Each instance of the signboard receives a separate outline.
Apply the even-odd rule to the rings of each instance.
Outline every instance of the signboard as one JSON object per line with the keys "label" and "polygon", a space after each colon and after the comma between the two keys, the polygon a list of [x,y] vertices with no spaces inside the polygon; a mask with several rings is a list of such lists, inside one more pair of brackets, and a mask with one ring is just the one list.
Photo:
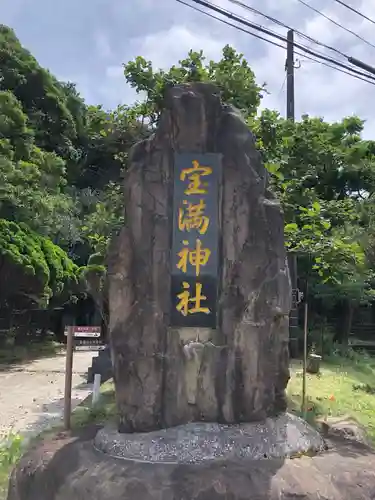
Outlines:
{"label": "signboard", "polygon": [[[101,326],[74,326],[73,328],[74,346],[75,350],[98,350],[104,346],[103,340],[101,338]],[[68,333],[68,327],[65,327],[65,337]]]}
{"label": "signboard", "polygon": [[98,341],[96,342],[98,343],[93,343],[92,341],[88,341],[82,340],[84,341],[75,342],[75,343],[74,347],[75,351],[97,351],[101,350],[105,348],[105,346],[102,342]]}
{"label": "signboard", "polygon": [[219,192],[221,173],[221,154],[175,154],[174,173],[173,218],[173,228],[171,258],[171,326],[216,328],[219,257]]}
{"label": "signboard", "polygon": [[[74,326],[74,330],[73,335],[76,338],[100,338],[101,334],[101,327],[99,326]],[[64,333],[66,337],[68,333],[68,327],[65,327],[65,331]]]}

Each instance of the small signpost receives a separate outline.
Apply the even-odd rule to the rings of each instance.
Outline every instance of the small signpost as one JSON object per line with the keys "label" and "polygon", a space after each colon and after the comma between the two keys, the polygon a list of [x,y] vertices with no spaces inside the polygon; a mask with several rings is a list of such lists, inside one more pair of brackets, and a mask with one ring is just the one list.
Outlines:
{"label": "small signpost", "polygon": [[66,333],[67,337],[66,357],[65,378],[64,408],[64,426],[65,430],[70,430],[71,424],[71,401],[72,379],[73,362],[74,334],[74,325],[67,327]]}
{"label": "small signpost", "polygon": [[[103,342],[101,339],[101,326],[75,326],[74,329],[74,340],[75,338],[74,347],[75,350],[95,350],[99,349],[103,347]],[[65,336],[67,336],[69,327],[65,327]]]}
{"label": "small signpost", "polygon": [[174,181],[173,219],[171,291],[172,295],[171,326],[216,328],[219,261],[219,184],[221,172],[220,154],[186,154],[175,154]]}
{"label": "small signpost", "polygon": [[[74,338],[83,339],[94,339],[97,341],[101,336],[101,326],[79,326],[71,325],[66,327],[64,333],[67,338],[66,353],[65,380],[64,405],[64,426],[65,430],[70,430],[71,426],[71,399],[72,383],[73,361],[73,354],[75,346]],[[97,348],[98,344],[97,342],[96,348]]]}

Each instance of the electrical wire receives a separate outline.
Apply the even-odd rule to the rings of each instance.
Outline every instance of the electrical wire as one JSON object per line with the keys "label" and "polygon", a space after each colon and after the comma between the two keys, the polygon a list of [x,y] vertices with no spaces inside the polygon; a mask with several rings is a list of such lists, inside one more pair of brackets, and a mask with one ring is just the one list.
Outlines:
{"label": "electrical wire", "polygon": [[362,13],[349,5],[340,0],[333,0],[335,1],[341,5],[355,13],[375,25],[375,21]]}
{"label": "electrical wire", "polygon": [[260,11],[250,6],[249,6],[238,0],[230,0],[228,1],[241,7],[247,10],[263,17],[278,25],[290,30],[292,30],[301,37],[307,40],[320,46],[328,49],[336,53],[345,58],[348,56],[338,49],[337,49],[309,36],[302,32],[297,30],[298,29],[293,28],[279,20]]}
{"label": "electrical wire", "polygon": [[[283,42],[287,42],[286,38],[268,29],[262,27],[237,16],[230,12],[204,0],[190,0],[209,9],[248,27],[252,28],[279,40]],[[294,47],[295,47],[310,55],[323,60],[328,63],[333,64],[343,69],[347,70],[356,75],[367,78],[365,81],[370,83],[368,79],[375,81],[375,77],[371,74],[361,72],[336,60],[313,51],[302,45],[294,42]],[[264,38],[259,35],[239,27],[210,14],[203,10],[197,8],[182,0],[176,0],[176,1],[202,13],[214,18],[239,30],[261,39],[267,42],[285,49],[286,47],[275,42]],[[305,53],[303,57],[307,57]]]}
{"label": "electrical wire", "polygon": [[320,11],[303,0],[299,0],[297,1],[313,11],[326,19],[337,26],[349,33],[353,35],[360,40],[375,49],[375,45],[370,42],[359,35],[353,31],[347,28]]}
{"label": "electrical wire", "polygon": [[[363,62],[344,53],[336,48],[323,43],[316,39],[309,36],[302,32],[291,27],[277,19],[249,6],[238,0],[229,0],[230,2],[240,6],[256,14],[260,15],[277,24],[291,30],[298,35],[303,38],[327,49],[335,52],[346,59],[349,63],[366,71],[372,74],[375,74],[375,68],[372,67]],[[262,28],[262,26],[256,25]]]}
{"label": "electrical wire", "polygon": [[[226,25],[234,28],[240,31],[255,37],[272,45],[286,50],[286,46],[273,41],[259,35],[227,21],[199,8],[192,5],[188,3],[183,0],[176,0],[177,2],[186,6],[197,12],[201,13]],[[352,77],[370,84],[375,86],[375,82],[374,82],[362,77],[371,77],[371,76],[348,67],[349,71],[344,70],[326,62],[321,61],[315,58],[297,51],[294,51],[295,55],[299,55],[307,59],[340,72],[348,75]],[[362,76],[358,76],[352,72],[357,73]]]}
{"label": "electrical wire", "polygon": [[186,6],[211,18],[219,21],[231,27],[233,27],[243,32],[254,36],[259,39],[267,42],[273,45],[283,49],[286,49],[286,47],[278,43],[271,40],[265,38],[260,35],[251,32],[247,30],[218,17],[213,15],[208,12],[198,8],[188,3],[183,0],[176,0],[177,2]]}
{"label": "electrical wire", "polygon": [[287,74],[286,74],[283,81],[279,91],[277,95],[279,98],[284,89],[287,78]]}

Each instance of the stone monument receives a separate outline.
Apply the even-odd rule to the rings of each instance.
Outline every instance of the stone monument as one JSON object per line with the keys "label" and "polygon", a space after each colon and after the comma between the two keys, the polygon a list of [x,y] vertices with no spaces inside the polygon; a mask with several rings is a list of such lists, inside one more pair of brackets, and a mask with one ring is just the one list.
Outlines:
{"label": "stone monument", "polygon": [[[69,500],[75,498],[95,500],[211,500],[280,499],[295,498],[340,500],[365,498],[354,485],[348,470],[355,470],[356,484],[368,484],[367,459],[341,458],[323,453],[325,443],[319,433],[302,420],[286,412],[285,390],[288,380],[288,319],[290,308],[290,284],[283,234],[283,215],[280,205],[268,188],[267,174],[256,148],[253,136],[237,111],[221,102],[219,91],[211,84],[194,83],[172,87],[166,92],[164,109],[154,135],[134,146],[130,155],[130,166],[125,179],[125,225],[112,246],[108,268],[111,348],[119,421],[79,439],[61,437],[43,444],[25,455],[12,475],[8,500]],[[332,471],[339,476],[338,483],[332,479]]]}
{"label": "stone monument", "polygon": [[109,270],[110,324],[115,383],[120,416],[120,432],[143,432],[193,421],[223,422],[229,424],[263,419],[286,409],[285,390],[288,380],[288,316],[290,308],[290,287],[283,233],[283,215],[279,203],[267,188],[267,173],[255,148],[253,136],[237,112],[221,103],[218,91],[212,85],[196,84],[172,88],[166,95],[165,108],[155,135],[135,146],[130,156],[131,166],[125,181],[126,225],[114,246]]}

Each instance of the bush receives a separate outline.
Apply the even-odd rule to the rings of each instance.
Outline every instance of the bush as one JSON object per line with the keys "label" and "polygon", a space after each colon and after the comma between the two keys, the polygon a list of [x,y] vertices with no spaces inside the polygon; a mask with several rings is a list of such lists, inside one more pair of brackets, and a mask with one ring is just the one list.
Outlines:
{"label": "bush", "polygon": [[47,305],[52,296],[57,296],[77,282],[77,267],[63,250],[46,238],[37,234],[26,225],[22,223],[18,224],[4,219],[0,219],[0,259],[2,270],[2,279],[7,282],[7,287],[2,287],[0,294],[0,305],[8,305],[8,301],[20,297],[30,299],[40,305]]}

